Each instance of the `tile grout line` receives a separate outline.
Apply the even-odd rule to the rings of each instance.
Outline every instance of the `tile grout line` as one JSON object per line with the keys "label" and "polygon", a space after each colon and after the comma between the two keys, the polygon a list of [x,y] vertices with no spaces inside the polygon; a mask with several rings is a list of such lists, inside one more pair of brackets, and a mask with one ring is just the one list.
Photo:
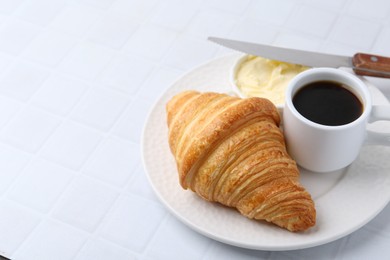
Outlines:
{"label": "tile grout line", "polygon": [[152,245],[152,244],[156,238],[158,232],[167,221],[168,223],[169,217],[172,217],[172,214],[166,210],[165,214],[164,218],[163,218],[155,229],[155,231],[149,239],[147,244],[145,245],[143,250],[142,251],[141,255],[144,257],[146,257],[148,252],[149,252]]}

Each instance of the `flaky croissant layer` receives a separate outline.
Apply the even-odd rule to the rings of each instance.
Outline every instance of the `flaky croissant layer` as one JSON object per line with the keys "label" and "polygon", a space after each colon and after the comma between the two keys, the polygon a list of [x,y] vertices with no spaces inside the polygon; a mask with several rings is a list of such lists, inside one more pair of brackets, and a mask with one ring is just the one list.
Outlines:
{"label": "flaky croissant layer", "polygon": [[173,97],[166,106],[170,149],[176,160],[180,184],[185,189],[190,189],[206,200],[218,202],[224,205],[237,208],[240,213],[249,218],[268,221],[292,231],[300,231],[305,230],[315,225],[316,213],[313,200],[309,194],[298,181],[299,173],[296,163],[287,155],[283,134],[279,128],[280,118],[276,108],[269,100],[260,98],[253,98],[243,99],[217,93],[202,93],[194,91],[185,91]]}

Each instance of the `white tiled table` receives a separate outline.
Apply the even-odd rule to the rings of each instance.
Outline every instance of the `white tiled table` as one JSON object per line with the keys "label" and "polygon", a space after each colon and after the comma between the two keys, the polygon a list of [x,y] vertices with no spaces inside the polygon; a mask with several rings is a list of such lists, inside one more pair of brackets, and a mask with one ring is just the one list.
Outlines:
{"label": "white tiled table", "polygon": [[[194,67],[211,59],[232,52],[206,41],[207,36],[214,35],[332,53],[350,55],[359,50],[390,56],[390,2],[385,0],[251,0],[161,0],[1,0],[0,5],[0,254],[13,259],[79,259],[323,259],[390,259],[390,206],[364,227],[348,236],[328,244],[304,250],[280,252],[253,251],[229,246],[212,240],[193,231],[173,217],[158,201],[148,183],[141,163],[140,150],[140,135],[149,109],[162,92],[177,78]],[[386,97],[390,99],[390,80],[372,80]]]}

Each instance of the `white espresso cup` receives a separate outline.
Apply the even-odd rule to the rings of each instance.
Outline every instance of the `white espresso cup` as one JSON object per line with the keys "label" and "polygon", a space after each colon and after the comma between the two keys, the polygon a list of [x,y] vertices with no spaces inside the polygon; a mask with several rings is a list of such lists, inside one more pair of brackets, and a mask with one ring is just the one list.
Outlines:
{"label": "white espresso cup", "polygon": [[[373,106],[370,93],[367,86],[357,76],[342,70],[330,68],[314,68],[298,74],[287,86],[285,105],[283,112],[283,130],[285,135],[287,148],[290,155],[300,166],[311,171],[320,172],[327,172],[341,169],[352,163],[357,157],[364,142],[385,145],[390,145],[390,133],[380,133],[369,131],[366,129],[369,122],[380,120],[390,120],[390,106]],[[293,99],[300,90],[309,84],[322,81],[334,82],[351,92],[360,100],[362,107],[361,114],[351,122],[338,125],[332,125],[315,122],[307,118],[300,113],[294,105]]]}

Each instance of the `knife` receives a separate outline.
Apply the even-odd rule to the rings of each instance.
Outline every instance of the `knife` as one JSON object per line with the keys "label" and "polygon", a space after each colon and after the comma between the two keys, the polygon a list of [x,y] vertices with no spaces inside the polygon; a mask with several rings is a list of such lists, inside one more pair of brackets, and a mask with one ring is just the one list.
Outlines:
{"label": "knife", "polygon": [[311,67],[333,67],[337,68],[342,67],[347,67],[352,68],[357,75],[390,78],[390,58],[366,53],[356,53],[353,57],[315,52],[278,47],[267,45],[228,39],[213,37],[208,37],[208,40],[226,47],[242,52],[266,58],[290,63],[299,64]]}

